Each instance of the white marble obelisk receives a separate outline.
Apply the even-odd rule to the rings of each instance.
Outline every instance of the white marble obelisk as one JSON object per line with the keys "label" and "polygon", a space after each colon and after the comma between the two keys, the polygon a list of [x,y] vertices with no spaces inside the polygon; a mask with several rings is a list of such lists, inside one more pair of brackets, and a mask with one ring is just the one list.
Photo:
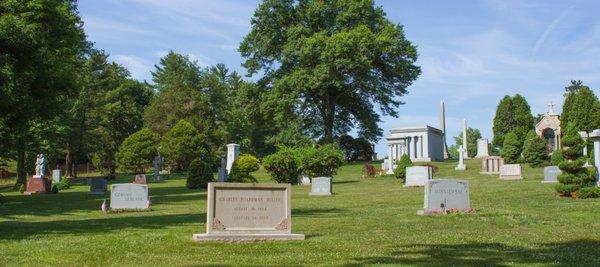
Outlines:
{"label": "white marble obelisk", "polygon": [[462,135],[463,141],[463,146],[462,144],[463,150],[463,154],[465,159],[469,159],[467,141],[467,123],[466,119],[463,119],[463,137]]}
{"label": "white marble obelisk", "polygon": [[440,112],[439,116],[440,124],[440,130],[442,131],[443,151],[443,155],[444,159],[448,159],[451,158],[449,151],[448,153],[448,148],[446,140],[446,136],[445,119],[445,105],[443,100],[441,100],[440,103]]}

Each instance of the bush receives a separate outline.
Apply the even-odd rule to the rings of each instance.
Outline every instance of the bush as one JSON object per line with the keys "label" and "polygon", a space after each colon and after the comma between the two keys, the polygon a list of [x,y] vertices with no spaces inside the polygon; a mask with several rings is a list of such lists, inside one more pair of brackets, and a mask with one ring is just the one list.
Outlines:
{"label": "bush", "polygon": [[145,173],[145,168],[150,165],[157,153],[157,149],[156,146],[159,140],[159,135],[146,128],[144,128],[128,136],[121,144],[115,156],[118,168],[122,171],[133,173]]}
{"label": "bush", "polygon": [[517,162],[520,156],[521,150],[520,152],[520,147],[521,143],[520,143],[516,134],[512,132],[509,132],[509,133],[505,135],[504,141],[501,152],[501,155],[504,159],[506,164],[512,164]]}
{"label": "bush", "polygon": [[409,155],[405,154],[401,156],[400,160],[397,164],[396,168],[394,171],[394,176],[398,179],[405,181],[406,177],[406,167],[408,167],[413,166],[413,162],[411,161]]}
{"label": "bush", "polygon": [[180,172],[187,170],[192,160],[199,158],[207,152],[207,151],[204,147],[203,139],[196,128],[192,124],[187,121],[182,119],[166,133],[161,143],[160,153],[165,157],[165,164],[170,167],[173,172]]}
{"label": "bush", "polygon": [[6,202],[6,198],[1,194],[0,195],[0,205],[4,204]]}
{"label": "bush", "polygon": [[237,160],[233,164],[232,169],[231,169],[228,181],[231,182],[257,182],[256,178],[249,173],[257,171],[260,167],[260,162],[257,158],[253,156],[248,154],[244,154],[239,156]]}
{"label": "bush", "polygon": [[564,161],[564,155],[562,151],[558,149],[554,151],[551,156],[550,161],[553,166],[558,166],[559,164],[560,163]]}
{"label": "bush", "polygon": [[583,187],[585,188],[581,188],[577,193],[577,197],[582,199],[593,198],[600,198],[600,188],[598,187]]}
{"label": "bush", "polygon": [[59,190],[63,190],[70,189],[70,179],[66,177],[63,177],[60,182],[56,183],[57,186]]}
{"label": "bush", "polygon": [[301,161],[301,168],[302,172],[310,177],[331,177],[336,174],[337,170],[344,162],[344,152],[338,148],[336,144],[326,144],[316,147],[310,147],[302,148],[299,150]]}
{"label": "bush", "polygon": [[53,186],[52,184],[51,191],[51,192],[55,194],[59,193],[59,189],[57,185],[55,183]]}
{"label": "bush", "polygon": [[299,154],[297,149],[286,147],[280,147],[276,153],[266,156],[263,160],[263,166],[265,169],[276,182],[281,183],[287,183],[296,184],[298,181],[298,177],[301,173],[300,164],[300,159]]}
{"label": "bush", "polygon": [[188,175],[186,183],[186,187],[192,189],[207,188],[208,183],[214,181],[214,177],[211,168],[210,164],[200,159],[195,159],[189,164],[188,171]]}
{"label": "bush", "polygon": [[558,176],[558,180],[560,183],[555,188],[557,192],[563,196],[569,196],[573,197],[577,195],[577,191],[585,187],[593,186],[595,179],[595,170],[590,170],[595,167],[586,168],[584,167],[585,159],[579,154],[583,146],[583,141],[577,131],[574,124],[569,123],[563,133],[562,141],[564,161],[558,164],[559,167],[563,173]]}
{"label": "bush", "polygon": [[375,176],[376,174],[376,170],[374,166],[370,164],[364,164],[362,170],[362,177],[365,178],[371,178]]}
{"label": "bush", "polygon": [[528,135],[529,140],[526,140],[524,144],[523,157],[525,162],[530,164],[531,167],[540,167],[543,165],[544,161],[548,160],[548,153],[547,144],[545,140],[540,137],[536,135],[534,131],[530,131]]}
{"label": "bush", "polygon": [[26,186],[25,184],[21,184],[19,188],[19,191],[22,195],[26,190]]}

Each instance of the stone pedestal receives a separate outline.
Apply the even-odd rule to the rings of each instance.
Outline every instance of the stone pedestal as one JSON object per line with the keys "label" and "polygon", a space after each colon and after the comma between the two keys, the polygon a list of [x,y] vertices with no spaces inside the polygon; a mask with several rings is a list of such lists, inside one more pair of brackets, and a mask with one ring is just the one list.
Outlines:
{"label": "stone pedestal", "polygon": [[34,177],[30,179],[29,179],[27,183],[25,194],[41,194],[50,192],[51,186],[51,181],[49,180],[44,177]]}

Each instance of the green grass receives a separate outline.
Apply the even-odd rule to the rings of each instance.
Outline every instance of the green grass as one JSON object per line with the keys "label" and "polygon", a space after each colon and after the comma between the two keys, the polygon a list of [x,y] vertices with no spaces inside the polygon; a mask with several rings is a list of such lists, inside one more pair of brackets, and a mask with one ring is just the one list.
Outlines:
{"label": "green grass", "polygon": [[[600,199],[582,200],[556,197],[552,184],[541,184],[543,170],[524,167],[524,181],[503,181],[494,176],[479,175],[480,160],[468,160],[468,172],[454,172],[455,162],[433,163],[439,168],[434,177],[449,177],[469,180],[472,207],[479,210],[475,215],[416,216],[423,203],[423,188],[405,188],[393,177],[381,177],[365,180],[360,178],[361,164],[345,166],[334,179],[334,195],[329,197],[310,197],[308,186],[293,186],[292,232],[306,235],[305,241],[242,243],[194,243],[191,234],[205,232],[206,192],[189,190],[184,187],[185,179],[181,176],[173,176],[164,183],[150,183],[153,212],[103,214],[99,209],[103,197],[87,195],[88,187],[78,186],[55,195],[24,196],[14,192],[4,194],[8,202],[0,207],[0,265],[221,265],[353,265],[378,264],[444,266],[484,265],[493,266],[516,265],[560,266],[579,265],[600,266]],[[257,175],[261,181],[269,181],[262,169]],[[121,177],[122,182],[132,177]]]}

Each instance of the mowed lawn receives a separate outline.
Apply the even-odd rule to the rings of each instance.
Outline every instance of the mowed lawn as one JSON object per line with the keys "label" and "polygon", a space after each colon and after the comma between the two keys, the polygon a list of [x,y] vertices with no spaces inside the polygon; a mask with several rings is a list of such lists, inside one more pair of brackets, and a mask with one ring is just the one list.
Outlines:
{"label": "mowed lawn", "polygon": [[[467,160],[469,171],[454,172],[455,162],[435,163],[439,168],[434,178],[449,177],[469,180],[471,193],[471,206],[479,211],[473,215],[417,216],[417,210],[423,206],[423,188],[403,188],[399,181],[391,177],[361,179],[361,164],[343,166],[334,178],[334,195],[329,197],[309,196],[310,186],[293,186],[292,232],[306,235],[305,241],[241,243],[194,243],[191,234],[205,232],[206,192],[186,189],[184,176],[174,176],[161,183],[149,184],[153,211],[103,214],[99,208],[104,197],[87,195],[88,186],[78,186],[55,195],[22,196],[15,192],[4,193],[8,202],[0,207],[0,265],[163,265],[348,265],[381,264],[440,266],[457,265],[529,265],[548,266],[557,265],[600,266],[600,199],[577,200],[555,196],[553,184],[541,184],[543,170],[524,167],[524,181],[502,181],[495,175],[479,175],[480,160]],[[263,181],[270,182],[267,174],[260,170],[256,175]],[[120,182],[132,179],[124,176]]]}

